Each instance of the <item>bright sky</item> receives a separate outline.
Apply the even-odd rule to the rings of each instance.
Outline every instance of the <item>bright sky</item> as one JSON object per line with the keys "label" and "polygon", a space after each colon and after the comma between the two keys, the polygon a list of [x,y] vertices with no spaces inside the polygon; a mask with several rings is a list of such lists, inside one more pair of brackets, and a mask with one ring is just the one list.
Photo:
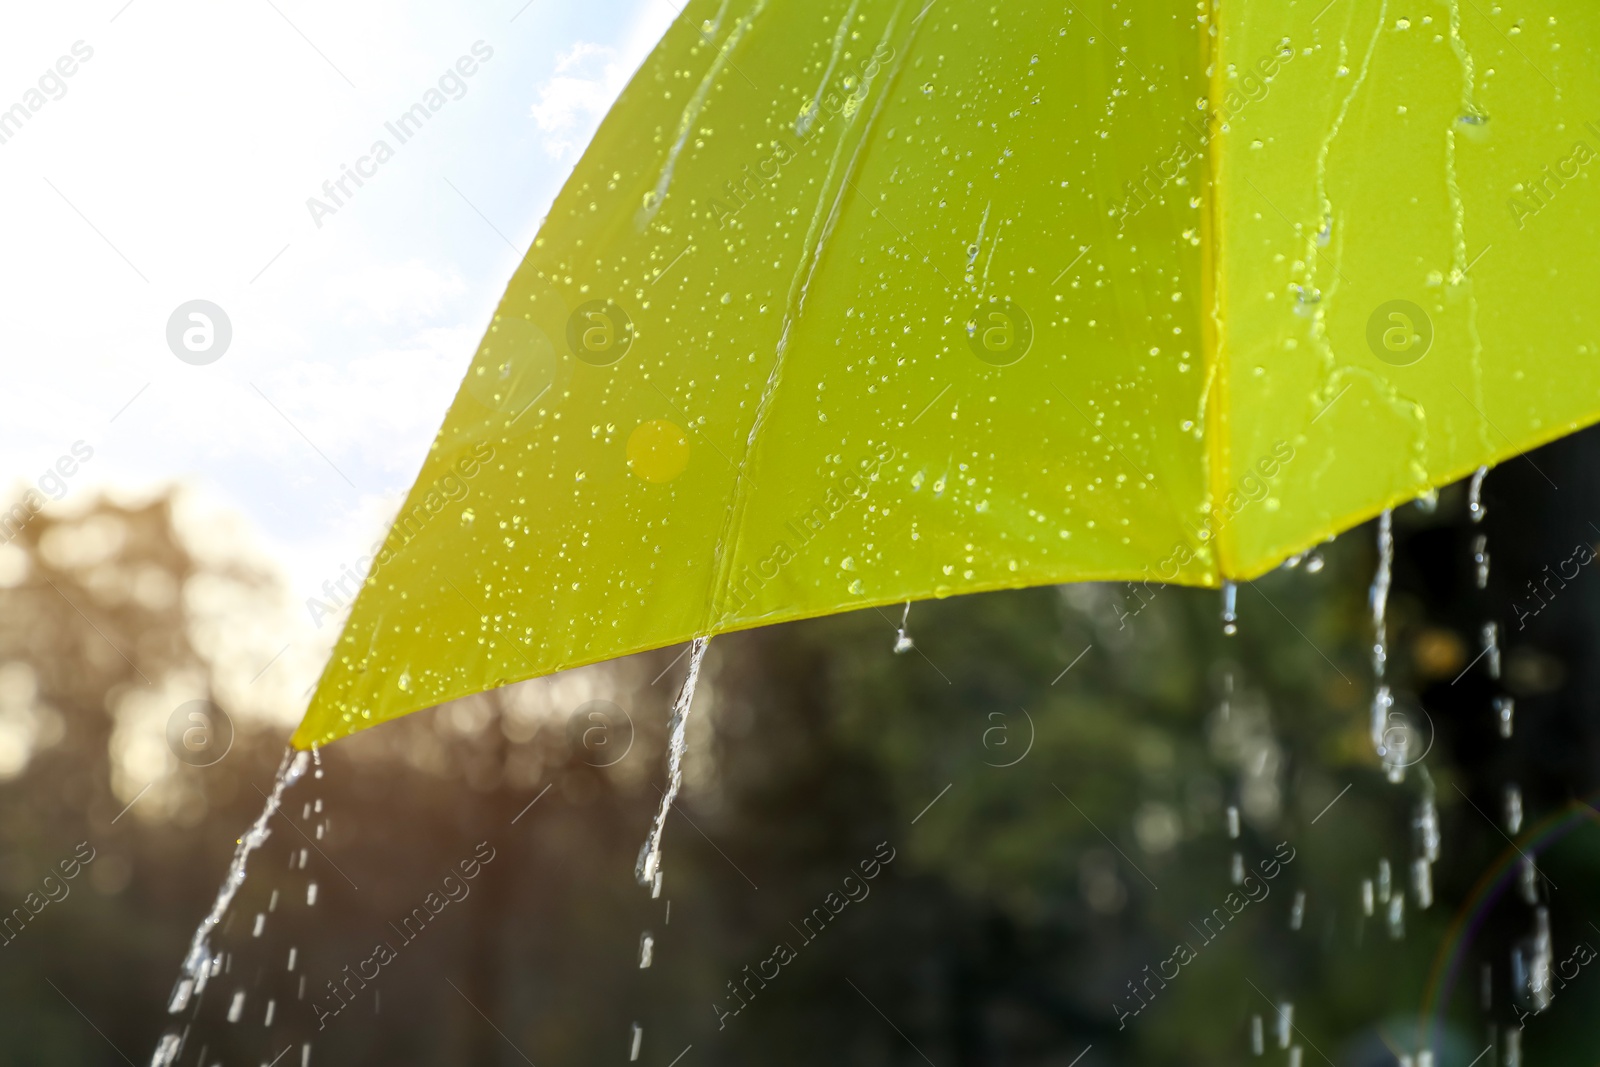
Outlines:
{"label": "bright sky", "polygon": [[[33,4],[10,11],[0,47],[0,195],[7,206],[0,284],[6,314],[0,317],[0,476],[32,484],[79,440],[94,451],[68,483],[64,508],[104,487],[139,489],[182,480],[219,508],[241,514],[303,602],[379,537],[418,468],[504,286],[601,116],[678,11],[671,0],[485,0],[459,4],[357,0],[331,5],[298,0],[95,0],[80,4]],[[179,359],[168,345],[168,321],[180,306],[201,299],[223,309],[232,337],[221,357],[199,366]],[[443,104],[403,143],[387,128],[414,104]],[[347,177],[337,205],[323,187],[357,166],[368,173],[359,188]],[[369,159],[377,140],[387,142],[393,158]],[[313,218],[311,196],[337,209]]]}

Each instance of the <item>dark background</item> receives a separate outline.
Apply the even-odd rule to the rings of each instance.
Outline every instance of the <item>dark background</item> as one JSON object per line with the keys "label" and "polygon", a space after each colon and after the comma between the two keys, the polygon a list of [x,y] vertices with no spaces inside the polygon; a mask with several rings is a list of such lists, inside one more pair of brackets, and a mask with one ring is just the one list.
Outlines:
{"label": "dark background", "polygon": [[[214,945],[228,962],[194,1007],[170,1019],[164,1008],[189,940],[272,781],[286,737],[238,715],[233,750],[207,769],[171,764],[163,803],[119,817],[133,790],[112,786],[116,695],[143,675],[205,669],[183,598],[152,608],[106,575],[159,566],[181,587],[207,568],[185,549],[169,498],[138,505],[101,502],[80,518],[36,517],[13,543],[30,556],[26,574],[0,593],[0,711],[35,730],[33,758],[0,788],[0,905],[15,907],[85,840],[96,858],[0,952],[0,1064],[145,1064],[167,1025],[186,1036],[179,1063],[286,1064],[366,1064],[627,1063],[633,1023],[643,1026],[640,1064],[726,1064],[1233,1064],[1250,1058],[1251,1016],[1263,1017],[1266,1062],[1292,1063],[1276,1039],[1276,1003],[1289,1002],[1301,1064],[1388,1064],[1416,1051],[1418,1018],[1439,960],[1459,947],[1463,962],[1435,1044],[1437,1064],[1506,1063],[1505,1032],[1532,1003],[1513,987],[1512,952],[1535,932],[1535,909],[1518,894],[1514,867],[1478,912],[1459,914],[1481,880],[1522,851],[1539,857],[1557,964],[1600,937],[1590,899],[1600,885],[1595,656],[1600,589],[1587,567],[1519,631],[1514,603],[1535,604],[1525,585],[1600,538],[1600,436],[1588,431],[1490,472],[1485,523],[1469,522],[1463,485],[1397,512],[1390,673],[1425,756],[1398,785],[1385,781],[1367,732],[1372,688],[1367,593],[1375,558],[1371,523],[1323,547],[1324,567],[1283,569],[1239,591],[1240,633],[1223,636],[1216,592],[1078,585],[913,605],[915,651],[893,654],[898,608],[775,627],[713,640],[695,709],[689,783],[666,828],[664,892],[653,902],[631,873],[664,779],[665,714],[684,667],[680,647],[585,671],[574,684],[526,683],[370,730],[322,753],[323,773],[293,785]],[[1600,1057],[1590,1021],[1600,1004],[1600,967],[1586,967],[1519,1030],[1526,1061],[1576,1063]],[[1286,841],[1296,859],[1209,945],[1192,928],[1228,895],[1233,851],[1255,866]],[[392,929],[483,841],[496,856],[411,944]],[[311,1002],[333,1003],[324,984],[383,941],[399,951],[368,989],[319,1032]],[[883,841],[896,858],[811,944],[794,930]],[[94,518],[123,526],[114,557],[76,568],[42,547],[55,529]],[[1419,910],[1407,874],[1419,847],[1414,815],[1431,791],[1443,826],[1433,907]],[[1403,938],[1361,910],[1361,885],[1387,857],[1406,900]],[[714,1005],[782,941],[799,954],[722,1029]],[[1184,939],[1199,952],[1138,1016],[1128,988]],[[625,720],[598,731],[574,693],[607,695],[633,720],[634,744],[624,760]],[[1477,637],[1486,619],[1502,624],[1503,676],[1490,679]],[[1520,785],[1527,813],[1518,847],[1502,832],[1504,787]],[[1494,563],[1487,591],[1472,580],[1472,537],[1485,532]],[[1515,696],[1515,736],[1501,740],[1489,708],[1495,695]],[[656,935],[653,967],[637,968],[643,929]],[[1241,839],[1227,839],[1227,805],[1243,806]],[[1534,845],[1533,828],[1555,816],[1557,835]],[[1302,929],[1288,922],[1296,892],[1306,893]],[[246,994],[238,1023],[225,1020],[235,992]]]}

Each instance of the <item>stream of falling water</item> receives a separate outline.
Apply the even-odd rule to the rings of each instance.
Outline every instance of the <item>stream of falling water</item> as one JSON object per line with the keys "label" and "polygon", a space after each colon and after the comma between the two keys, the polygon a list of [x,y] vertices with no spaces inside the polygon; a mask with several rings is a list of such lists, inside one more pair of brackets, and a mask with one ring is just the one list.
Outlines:
{"label": "stream of falling water", "polygon": [[[698,637],[693,640],[686,675],[671,708],[668,733],[668,782],[648,836],[640,850],[635,871],[637,883],[650,889],[651,899],[659,898],[662,890],[661,845],[666,819],[681,789],[683,778],[683,762],[687,747],[687,725],[696,689],[699,673],[710,638]],[[640,935],[639,969],[648,969],[654,961],[654,936],[647,930]],[[643,1026],[637,1021],[631,1025],[629,1061],[637,1061],[642,1050]]]}
{"label": "stream of falling water", "polygon": [[[1541,905],[1539,889],[1540,876],[1535,860],[1525,856],[1519,865],[1518,894],[1533,913],[1534,932],[1512,947],[1510,963],[1512,1000],[1523,999],[1536,1015],[1548,1008],[1552,995],[1552,948],[1548,909]],[[1499,624],[1491,619],[1481,625],[1481,656],[1487,676],[1498,683],[1502,671]],[[1523,793],[1514,781],[1502,786],[1504,831],[1514,839],[1524,823]],[[1491,699],[1492,718],[1500,739],[1510,741],[1514,731],[1515,701],[1509,694],[1497,693]],[[1487,589],[1491,563],[1487,534],[1480,532],[1473,538],[1472,555],[1476,587],[1481,591]],[[1482,493],[1489,467],[1479,467],[1469,484],[1469,514],[1476,528],[1488,514]],[[1507,1067],[1521,1067],[1520,1025],[1504,1027],[1503,1047]]]}
{"label": "stream of falling water", "polygon": [[1394,703],[1391,690],[1386,681],[1387,647],[1386,612],[1392,577],[1394,546],[1391,511],[1385,510],[1379,518],[1377,535],[1378,561],[1369,596],[1369,604],[1373,628],[1373,640],[1371,660],[1374,679],[1374,693],[1372,701],[1370,731],[1376,753],[1383,760],[1392,780],[1394,760],[1390,758],[1390,746],[1386,745],[1390,709]]}
{"label": "stream of falling water", "polygon": [[[269,822],[278,809],[286,790],[302,778],[313,759],[313,752],[286,750],[275,775],[274,784],[261,813],[238,840],[232,860],[210,910],[197,927],[168,1002],[169,1015],[178,1016],[203,993],[209,981],[223,972],[223,954],[213,952],[211,938],[226,916],[233,901],[245,881],[250,855],[262,847],[271,835]],[[160,1040],[151,1060],[151,1067],[170,1067],[181,1053],[187,1032],[169,1028]],[[227,1016],[229,1022],[238,1022],[244,1006],[245,994],[238,990],[230,1003]],[[265,927],[265,918],[264,914],[256,916],[255,937]],[[266,1013],[266,1024],[271,1026],[275,1005],[269,1001]],[[316,886],[313,882],[308,889],[308,903],[314,903]],[[302,1049],[302,1064],[309,1063],[309,1044]],[[317,776],[321,776],[319,758]]]}

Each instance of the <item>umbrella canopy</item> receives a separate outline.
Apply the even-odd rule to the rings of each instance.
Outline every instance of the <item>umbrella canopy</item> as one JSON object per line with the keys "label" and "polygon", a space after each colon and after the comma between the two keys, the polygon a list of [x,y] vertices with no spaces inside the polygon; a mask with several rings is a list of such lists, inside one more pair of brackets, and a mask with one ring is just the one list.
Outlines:
{"label": "umbrella canopy", "polygon": [[1005,4],[974,0],[692,0],[602,124],[509,286],[425,464],[359,595],[294,743],[303,747],[503,683],[720,632],[912,599],[1058,582],[1116,579],[1210,586],[1251,576],[1396,503],[1595,420],[1600,413],[1600,314],[1587,289],[1600,212],[1588,173],[1600,147],[1587,102],[1600,101],[1600,10],[1566,4],[1559,21],[1453,4],[1407,13],[1383,0],[1189,2]]}

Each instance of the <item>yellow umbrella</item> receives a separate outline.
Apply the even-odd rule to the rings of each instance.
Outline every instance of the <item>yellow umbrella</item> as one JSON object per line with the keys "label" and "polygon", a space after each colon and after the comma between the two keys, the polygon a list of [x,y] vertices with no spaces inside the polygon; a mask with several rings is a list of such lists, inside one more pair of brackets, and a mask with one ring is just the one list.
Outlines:
{"label": "yellow umbrella", "polygon": [[1600,100],[1600,8],[1568,4],[1548,19],[1458,2],[1406,10],[1382,0],[1007,4],[969,0],[693,0],[605,120],[509,286],[420,475],[367,579],[294,742],[303,747],[503,683],[721,632],[912,599],[1069,581],[1115,579],[1209,586],[1250,577],[1387,507],[1595,420],[1600,410],[1600,319],[1588,283],[1600,212],[1588,174],[1600,140],[1585,103]]}

